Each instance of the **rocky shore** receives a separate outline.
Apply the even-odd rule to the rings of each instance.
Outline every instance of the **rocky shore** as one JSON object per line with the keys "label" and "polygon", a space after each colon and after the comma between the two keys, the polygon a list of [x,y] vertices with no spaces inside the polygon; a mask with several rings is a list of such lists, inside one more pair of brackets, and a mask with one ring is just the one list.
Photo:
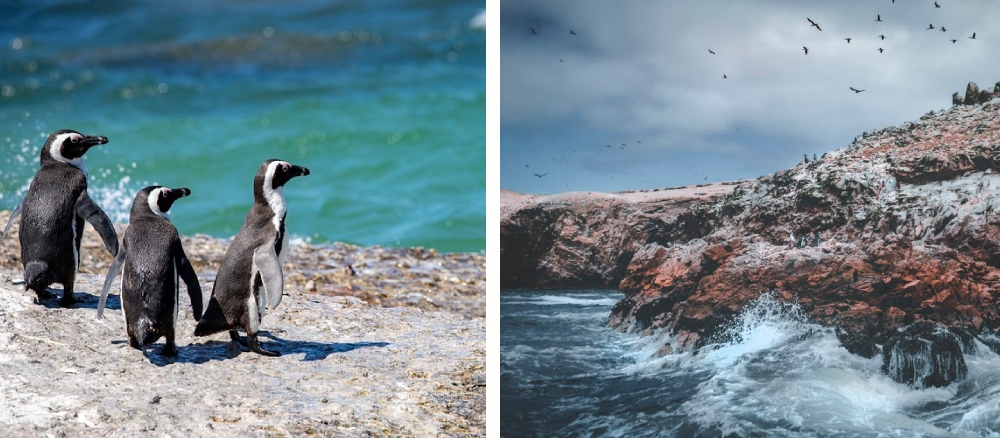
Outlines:
{"label": "rocky shore", "polygon": [[[997,349],[1000,324],[1000,221],[994,211],[1000,204],[1000,101],[967,99],[970,103],[927,114],[916,121],[860,135],[852,144],[789,169],[736,185],[727,195],[683,208],[657,226],[661,230],[687,229],[687,233],[649,233],[628,218],[606,226],[628,236],[618,241],[634,243],[601,250],[629,260],[617,288],[627,296],[614,307],[608,324],[617,329],[648,334],[664,332],[670,334],[660,353],[699,349],[711,343],[716,332],[751,300],[768,291],[797,304],[816,322],[835,327],[842,344],[854,354],[883,357],[883,370],[894,379],[920,387],[946,385],[965,376],[964,355],[982,346]],[[531,213],[547,223],[532,228],[557,231],[568,222],[543,215],[550,208],[506,212],[504,218]],[[563,218],[587,212],[580,202],[562,204]],[[578,259],[557,257],[545,261],[552,266],[577,265]],[[521,240],[544,242],[548,233],[516,237]],[[982,93],[970,85],[968,94],[979,99]],[[538,271],[551,272],[559,270],[539,264]],[[502,246],[508,237],[501,222]],[[506,258],[501,257],[501,271],[507,271]]]}
{"label": "rocky shore", "polygon": [[[33,304],[34,294],[23,292],[16,226],[0,245],[0,423],[9,436],[129,436],[153,434],[160,436],[485,436],[485,256],[481,254],[443,254],[420,248],[396,249],[342,245],[318,246],[296,243],[285,265],[286,298],[262,323],[262,341],[283,356],[265,357],[237,349],[225,334],[201,338],[192,337],[194,325],[186,294],[182,293],[177,342],[180,355],[173,360],[156,354],[162,339],[145,353],[128,347],[117,295],[111,296],[104,320],[96,320],[97,295],[111,260],[93,229],[86,228],[81,273],[76,280],[77,296],[84,302],[72,308],[60,308],[55,301]],[[203,235],[183,238],[188,255],[198,273],[206,298],[228,242]],[[9,213],[0,213],[0,224],[5,223]]]}

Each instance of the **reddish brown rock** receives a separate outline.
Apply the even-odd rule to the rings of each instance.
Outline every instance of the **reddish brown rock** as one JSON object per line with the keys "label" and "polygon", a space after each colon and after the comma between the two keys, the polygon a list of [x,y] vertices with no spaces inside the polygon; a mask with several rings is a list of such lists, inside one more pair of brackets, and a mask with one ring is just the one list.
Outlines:
{"label": "reddish brown rock", "polygon": [[525,195],[505,190],[501,190],[501,286],[506,287],[543,287],[588,286],[616,287],[623,277],[634,253],[644,245],[655,242],[687,241],[706,232],[703,206],[730,192],[736,183],[720,183],[689,187],[608,194],[577,192],[552,195]]}
{"label": "reddish brown rock", "polygon": [[[619,288],[627,296],[615,306],[608,324],[621,330],[665,329],[674,334],[673,351],[702,346],[748,302],[765,291],[777,291],[777,296],[798,302],[812,321],[835,327],[840,340],[849,351],[866,356],[903,357],[884,349],[888,342],[905,350],[928,335],[930,325],[963,339],[1000,330],[1000,218],[993,212],[1000,207],[1000,103],[957,107],[938,113],[929,113],[918,121],[859,136],[851,145],[799,166],[738,185],[730,194],[703,208],[708,231],[694,240],[652,243],[636,251]],[[961,358],[935,376],[914,377],[905,364],[886,364],[895,378],[917,385],[940,386],[963,376]],[[936,336],[947,355],[955,351],[949,336]],[[922,330],[899,330],[921,323]]]}

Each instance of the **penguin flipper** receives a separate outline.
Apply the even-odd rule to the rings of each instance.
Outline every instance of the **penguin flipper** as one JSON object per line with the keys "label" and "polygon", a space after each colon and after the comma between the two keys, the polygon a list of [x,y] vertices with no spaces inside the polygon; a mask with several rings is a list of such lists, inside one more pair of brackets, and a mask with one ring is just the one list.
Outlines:
{"label": "penguin flipper", "polygon": [[97,318],[102,319],[107,297],[111,286],[115,278],[121,270],[125,257],[126,252],[123,247],[118,253],[113,262],[106,276],[101,292],[97,310]]}
{"label": "penguin flipper", "polygon": [[203,295],[199,280],[178,239],[177,250],[176,264],[179,275],[186,285],[191,302],[194,318],[197,322],[201,319],[203,308]]}
{"label": "penguin flipper", "polygon": [[15,208],[12,212],[3,230],[2,235],[0,235],[0,242],[3,241],[10,227],[16,218],[20,215],[24,200],[22,199]]}
{"label": "penguin flipper", "polygon": [[253,261],[253,271],[260,274],[265,289],[266,303],[266,308],[271,309],[276,308],[282,299],[283,289],[283,276],[281,265],[272,245],[263,245],[254,250]]}
{"label": "penguin flipper", "polygon": [[77,200],[75,207],[76,214],[91,224],[100,235],[107,249],[113,256],[117,256],[119,250],[118,237],[113,225],[106,214],[89,196],[86,191],[83,191]]}

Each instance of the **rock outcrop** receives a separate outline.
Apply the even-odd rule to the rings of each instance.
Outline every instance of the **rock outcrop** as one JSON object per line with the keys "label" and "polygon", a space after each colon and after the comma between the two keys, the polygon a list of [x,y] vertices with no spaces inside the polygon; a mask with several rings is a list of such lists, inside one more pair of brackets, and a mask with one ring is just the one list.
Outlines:
{"label": "rock outcrop", "polygon": [[954,93],[952,97],[952,105],[980,105],[989,102],[1000,90],[1000,82],[997,82],[992,91],[984,89],[980,90],[978,86],[975,82],[971,82],[967,85],[964,100],[958,92]]}
{"label": "rock outcrop", "polygon": [[[706,233],[690,241],[654,242],[637,249],[619,289],[627,296],[615,306],[608,323],[617,329],[648,333],[663,329],[673,334],[669,352],[704,346],[719,327],[759,294],[772,290],[785,299],[797,301],[813,321],[834,327],[847,350],[870,358],[882,352],[886,371],[898,380],[920,386],[940,386],[964,376],[962,349],[947,340],[991,337],[1000,329],[1000,215],[993,213],[1000,205],[1000,107],[996,101],[973,107],[963,105],[904,124],[857,137],[852,144],[816,160],[739,185],[730,194],[708,206],[704,214]],[[947,358],[949,365],[925,370],[923,359],[938,363]],[[928,346],[926,358],[912,359],[923,346]],[[967,97],[980,95],[971,84]]]}
{"label": "rock outcrop", "polygon": [[612,194],[578,192],[554,195],[526,195],[501,190],[501,245],[500,249],[501,283],[502,287],[559,287],[582,286],[616,287],[623,277],[635,251],[650,242],[684,242],[706,233],[703,207],[730,192],[737,183],[720,183],[689,187],[623,192]]}

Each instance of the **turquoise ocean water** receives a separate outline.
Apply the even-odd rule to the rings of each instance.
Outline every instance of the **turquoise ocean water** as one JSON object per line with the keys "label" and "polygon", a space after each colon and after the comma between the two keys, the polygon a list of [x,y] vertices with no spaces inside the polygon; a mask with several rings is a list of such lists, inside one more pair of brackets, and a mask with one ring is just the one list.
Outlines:
{"label": "turquoise ocean water", "polygon": [[451,253],[485,250],[485,33],[477,18],[485,6],[482,1],[266,1],[262,0],[100,1],[43,0],[4,2],[0,16],[0,209],[12,210],[24,195],[38,164],[38,152],[50,132],[63,128],[109,137],[110,142],[87,153],[91,195],[115,220],[126,222],[134,193],[149,184],[191,188],[192,194],[171,208],[172,219],[181,233],[231,237],[239,228],[252,201],[252,179],[262,160],[276,157],[311,168],[311,176],[294,179],[286,187],[289,232],[314,243],[337,241],[363,245],[424,246]]}

